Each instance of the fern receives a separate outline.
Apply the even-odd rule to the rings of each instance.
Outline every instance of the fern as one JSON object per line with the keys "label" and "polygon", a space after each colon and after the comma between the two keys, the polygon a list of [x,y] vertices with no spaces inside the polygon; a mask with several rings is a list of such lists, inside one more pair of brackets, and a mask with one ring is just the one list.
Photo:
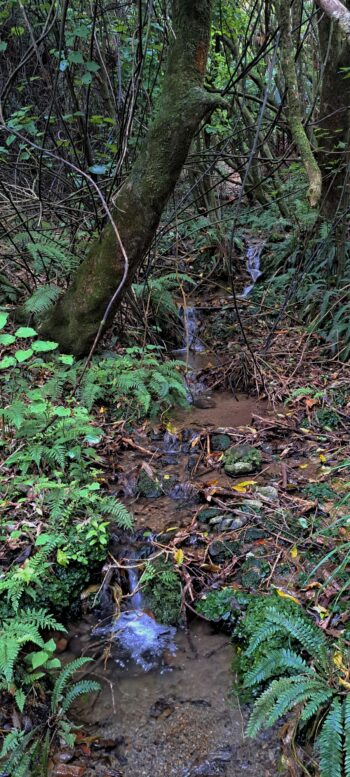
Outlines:
{"label": "fern", "polygon": [[92,659],[88,657],[82,657],[74,660],[65,666],[61,671],[55,683],[51,699],[51,710],[53,714],[57,714],[60,705],[64,696],[64,692],[68,683],[69,683],[76,672],[88,663],[92,661]]}
{"label": "fern", "polygon": [[157,319],[161,318],[166,319],[170,315],[174,318],[179,318],[179,313],[178,308],[174,300],[174,295],[175,291],[179,292],[183,283],[194,284],[194,281],[188,275],[181,273],[169,273],[158,278],[151,278],[142,284],[133,284],[132,289],[137,300],[141,300],[146,304],[149,299],[152,311]]}
{"label": "fern", "polygon": [[316,741],[316,746],[319,751],[321,772],[322,777],[342,777],[343,773],[342,766],[343,755],[342,750],[343,722],[343,711],[340,699],[336,698],[333,702],[325,719]]}
{"label": "fern", "polygon": [[292,639],[297,640],[308,653],[315,656],[317,661],[321,661],[324,665],[327,659],[326,644],[325,637],[319,629],[301,618],[286,615],[275,608],[271,606],[265,613],[266,617],[265,621],[257,631],[252,639],[249,647],[246,652],[248,657],[253,655],[261,644],[272,638],[272,635],[283,634]]}
{"label": "fern", "polygon": [[23,306],[25,311],[30,314],[32,314],[36,317],[40,318],[47,312],[56,301],[60,295],[61,291],[58,287],[52,284],[47,284],[39,287],[32,294],[25,302]]}
{"label": "fern", "polygon": [[[254,631],[250,627],[248,644],[244,652],[246,657],[254,664],[245,677],[245,687],[262,690],[254,705],[247,729],[248,736],[254,736],[262,729],[273,725],[286,714],[296,709],[298,724],[304,728],[312,722],[311,732],[318,731],[315,745],[319,754],[320,768],[320,777],[350,777],[350,696],[345,697],[342,688],[342,677],[348,662],[348,656],[334,657],[322,632],[302,615],[291,609],[289,613],[270,606],[263,611],[264,618]],[[281,640],[289,642],[290,648],[279,647]]]}

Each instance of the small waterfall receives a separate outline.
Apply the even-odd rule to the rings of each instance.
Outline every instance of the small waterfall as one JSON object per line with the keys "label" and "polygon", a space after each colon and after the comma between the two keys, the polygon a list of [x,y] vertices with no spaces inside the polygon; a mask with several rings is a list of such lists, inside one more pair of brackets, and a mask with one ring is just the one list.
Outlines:
{"label": "small waterfall", "polygon": [[246,269],[252,280],[252,283],[247,285],[244,289],[241,298],[246,298],[252,290],[255,284],[257,279],[262,275],[262,271],[260,269],[260,264],[261,256],[265,243],[260,243],[249,246],[246,253]]}
{"label": "small waterfall", "polygon": [[196,351],[203,351],[204,348],[203,344],[198,336],[198,320],[197,315],[196,308],[192,306],[187,306],[182,308],[182,313],[184,320],[185,336],[185,340],[184,347],[189,350]]}
{"label": "small waterfall", "polygon": [[128,567],[128,573],[130,596],[131,610],[142,610],[143,604],[142,594],[139,590],[137,592],[138,580],[137,568]]}
{"label": "small waterfall", "polygon": [[[107,626],[96,627],[93,634],[100,635],[113,635],[115,646],[113,650],[113,656],[118,664],[125,667],[131,660],[140,666],[146,673],[162,662],[163,653],[166,649],[171,653],[176,653],[176,646],[174,640],[176,629],[159,623],[144,611],[144,605],[142,593],[137,591],[138,581],[137,567],[129,567],[127,571],[128,575],[130,596],[128,601],[130,605],[128,610],[121,613],[117,619]],[[132,563],[130,557],[128,561]]]}

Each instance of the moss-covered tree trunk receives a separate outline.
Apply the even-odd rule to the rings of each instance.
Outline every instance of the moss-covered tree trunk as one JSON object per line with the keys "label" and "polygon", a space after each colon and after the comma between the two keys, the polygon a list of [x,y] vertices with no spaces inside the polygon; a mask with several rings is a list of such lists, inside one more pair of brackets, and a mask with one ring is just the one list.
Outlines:
{"label": "moss-covered tree trunk", "polygon": [[[322,173],[322,191],[320,219],[335,223],[335,260],[333,264],[333,273],[340,279],[344,273],[346,257],[346,246],[348,221],[346,216],[350,203],[350,80],[349,76],[350,60],[350,39],[340,23],[323,13],[319,13],[318,24],[323,72],[319,117],[316,131],[319,146],[318,160]],[[345,4],[350,11],[350,0]],[[345,24],[345,16],[341,17]]]}
{"label": "moss-covered tree trunk", "polygon": [[[130,283],[151,244],[165,205],[175,186],[188,153],[193,136],[201,121],[219,101],[204,90],[203,85],[206,68],[210,36],[212,0],[172,0],[173,15],[172,22],[173,38],[170,48],[157,112],[132,171],[115,198],[114,218],[128,259],[129,269],[126,285]],[[87,353],[104,318],[106,309],[123,276],[124,258],[113,227],[109,222],[79,268],[70,288],[60,299],[41,328],[42,334],[58,342],[62,350],[81,356]],[[103,328],[110,324],[122,296],[118,297]]]}
{"label": "moss-covered tree trunk", "polygon": [[[323,70],[319,119],[317,125],[317,131],[319,143],[319,151],[318,156],[323,178],[322,195],[322,211],[325,217],[332,219],[343,207],[348,205],[349,189],[349,158],[348,154],[350,137],[350,81],[348,69],[350,68],[350,44],[340,27],[324,14],[320,14],[318,23]],[[347,5],[350,10],[350,1]]]}
{"label": "moss-covered tree trunk", "polygon": [[297,74],[295,64],[295,47],[293,38],[290,5],[286,0],[280,0],[277,4],[278,20],[281,32],[281,56],[282,68],[287,89],[288,111],[288,121],[292,138],[298,149],[309,180],[308,196],[311,207],[315,207],[319,204],[321,197],[322,184],[321,173],[304,127],[298,85]]}

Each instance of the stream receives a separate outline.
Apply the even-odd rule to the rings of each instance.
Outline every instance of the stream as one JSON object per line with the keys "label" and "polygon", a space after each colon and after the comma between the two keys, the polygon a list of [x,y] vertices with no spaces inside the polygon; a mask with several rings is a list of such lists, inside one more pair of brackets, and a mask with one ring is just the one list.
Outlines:
{"label": "stream", "polygon": [[[77,700],[74,709],[74,720],[80,725],[91,744],[78,763],[62,763],[62,753],[58,753],[50,777],[202,777],[228,776],[269,777],[281,772],[281,754],[274,730],[265,732],[253,741],[245,738],[244,731],[248,713],[233,691],[233,670],[234,649],[229,636],[203,620],[192,619],[186,629],[160,624],[148,610],[138,586],[137,561],[140,557],[140,541],[133,547],[111,549],[127,566],[126,578],[129,591],[126,607],[115,620],[88,614],[70,628],[68,648],[62,656],[64,662],[84,654],[98,656],[92,675],[101,683],[101,692]],[[174,410],[172,420],[177,432],[154,433],[153,446],[162,470],[173,484],[168,492],[157,497],[134,496],[131,486],[133,469],[143,458],[137,451],[126,454],[120,479],[124,486],[125,500],[135,516],[136,538],[142,529],[152,533],[166,532],[169,527],[188,527],[199,508],[190,480],[192,449],[198,430],[249,425],[254,412],[266,410],[266,403],[247,397],[224,392],[211,396],[196,375],[197,370],[216,357],[207,353],[198,335],[198,322],[195,308],[186,308],[184,313],[186,338],[185,346],[175,354],[188,362],[187,383],[193,406],[188,410]]]}

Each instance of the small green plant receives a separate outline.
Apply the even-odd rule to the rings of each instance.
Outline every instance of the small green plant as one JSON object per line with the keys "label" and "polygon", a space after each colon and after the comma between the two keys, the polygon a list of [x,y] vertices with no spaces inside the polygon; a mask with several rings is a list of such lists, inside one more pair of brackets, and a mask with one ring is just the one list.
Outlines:
{"label": "small green plant", "polygon": [[0,764],[11,777],[46,777],[50,748],[55,739],[62,739],[69,747],[73,747],[75,740],[74,727],[67,717],[71,705],[77,698],[85,694],[98,691],[100,688],[99,683],[91,680],[80,680],[72,682],[73,675],[87,664],[91,659],[84,657],[75,660],[68,664],[60,671],[52,689],[49,715],[43,723],[35,727],[28,733],[15,729],[5,736],[0,754]]}
{"label": "small green plant", "polygon": [[232,625],[236,622],[241,613],[243,606],[247,604],[250,597],[247,595],[228,587],[210,591],[199,600],[196,605],[196,610],[207,619],[214,622],[223,622]]}
{"label": "small green plant", "polygon": [[90,409],[97,400],[108,403],[116,416],[126,419],[136,419],[145,416],[153,417],[173,406],[187,406],[187,394],[183,378],[184,362],[177,360],[162,360],[158,349],[151,345],[143,349],[135,347],[125,349],[125,355],[101,358],[96,358],[87,372],[79,390],[79,396],[83,404]]}
{"label": "small green plant", "polygon": [[271,606],[264,609],[264,617],[250,635],[244,651],[245,659],[252,664],[245,676],[244,686],[259,695],[249,721],[247,731],[248,735],[254,737],[260,729],[272,726],[285,715],[293,711],[297,720],[298,730],[313,740],[319,757],[321,777],[347,777],[350,773],[350,697],[347,691],[350,687],[348,663],[350,656],[346,650],[333,650],[329,645],[322,631],[291,606],[290,611]]}
{"label": "small green plant", "polygon": [[180,579],[176,573],[172,564],[161,560],[156,560],[154,563],[147,562],[145,569],[140,579],[140,585],[142,586],[145,598],[149,607],[154,613],[158,621],[165,624],[175,624],[179,622],[181,612],[182,596],[182,591]]}

